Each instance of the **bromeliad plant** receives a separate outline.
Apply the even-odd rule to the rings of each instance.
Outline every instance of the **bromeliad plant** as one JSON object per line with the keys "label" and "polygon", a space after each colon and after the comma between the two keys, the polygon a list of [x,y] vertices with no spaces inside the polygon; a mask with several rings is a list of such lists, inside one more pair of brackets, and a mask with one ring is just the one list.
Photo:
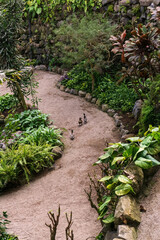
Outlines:
{"label": "bromeliad plant", "polygon": [[[101,202],[99,204],[99,219],[103,219],[102,222],[105,223],[110,223],[114,221],[114,207],[117,200],[119,196],[125,195],[129,193],[131,194],[135,194],[134,187],[132,183],[132,179],[127,176],[127,171],[125,171],[130,165],[134,164],[139,167],[143,169],[148,169],[152,167],[160,165],[160,162],[156,159],[160,152],[160,127],[154,128],[150,125],[150,129],[146,132],[145,136],[141,138],[139,137],[128,138],[127,141],[130,143],[116,143],[111,146],[107,147],[105,150],[106,153],[99,158],[95,165],[100,165],[103,169],[105,176],[99,180],[102,184],[106,191],[103,197]],[[157,156],[156,158],[153,156]]]}
{"label": "bromeliad plant", "polygon": [[125,41],[126,31],[124,31],[120,37],[111,36],[110,40],[113,42],[114,49],[113,47],[112,51],[116,54],[120,54],[122,62],[126,64],[126,68],[122,68],[124,73],[123,78],[129,76],[137,93],[141,93],[139,91],[140,88],[142,93],[145,93],[146,90],[148,90],[147,79],[151,79],[152,81],[156,73],[160,71],[160,57],[159,53],[160,43],[160,29],[150,24],[145,25],[139,24],[131,33],[132,37],[128,40]]}

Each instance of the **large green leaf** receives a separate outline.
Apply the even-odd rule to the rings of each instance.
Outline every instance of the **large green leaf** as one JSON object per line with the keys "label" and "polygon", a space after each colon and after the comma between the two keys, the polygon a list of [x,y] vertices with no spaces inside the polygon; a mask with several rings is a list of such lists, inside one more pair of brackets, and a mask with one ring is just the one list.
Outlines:
{"label": "large green leaf", "polygon": [[126,195],[127,194],[131,191],[134,192],[133,189],[130,184],[125,184],[123,183],[121,184],[115,188],[115,194],[118,196]]}
{"label": "large green leaf", "polygon": [[111,198],[112,197],[108,196],[103,204],[99,207],[99,211],[102,211],[108,204],[111,200]]}
{"label": "large green leaf", "polygon": [[108,224],[114,222],[115,219],[113,214],[110,214],[106,219],[102,220],[104,223]]}
{"label": "large green leaf", "polygon": [[132,142],[137,142],[141,139],[138,137],[133,137],[125,139],[129,141]]}
{"label": "large green leaf", "polygon": [[110,180],[112,177],[113,176],[106,176],[102,178],[98,181],[102,182]]}
{"label": "large green leaf", "polygon": [[149,146],[148,149],[147,148],[149,154],[154,155],[160,153],[160,144],[157,142],[155,142]]}
{"label": "large green leaf", "polygon": [[140,144],[140,146],[144,146],[147,147],[152,143],[153,139],[153,137],[152,136],[148,136],[145,138],[144,139]]}
{"label": "large green leaf", "polygon": [[125,157],[115,157],[113,160],[111,165],[113,165],[111,166],[115,165],[115,162],[116,164],[119,160],[121,162],[125,160]]}
{"label": "large green leaf", "polygon": [[137,156],[141,154],[142,156],[144,149],[145,151],[145,146],[142,146],[142,148],[141,146],[135,154],[133,159],[134,161],[140,156]]}
{"label": "large green leaf", "polygon": [[148,169],[154,166],[156,166],[160,165],[160,162],[156,160],[156,159],[149,155],[148,154],[145,158],[141,157],[139,158],[135,161],[135,165],[136,165],[144,169]]}
{"label": "large green leaf", "polygon": [[152,167],[152,161],[146,158],[141,157],[139,158],[135,161],[135,165],[136,165],[144,169],[148,169]]}
{"label": "large green leaf", "polygon": [[126,183],[131,184],[132,182],[132,180],[131,180],[127,177],[123,175],[119,175],[118,178],[119,181],[123,183]]}

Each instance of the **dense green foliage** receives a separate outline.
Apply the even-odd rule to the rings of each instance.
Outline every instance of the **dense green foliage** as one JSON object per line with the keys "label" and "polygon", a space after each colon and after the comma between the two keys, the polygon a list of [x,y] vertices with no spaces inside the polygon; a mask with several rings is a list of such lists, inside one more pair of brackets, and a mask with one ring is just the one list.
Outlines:
{"label": "dense green foliage", "polygon": [[14,107],[16,106],[17,102],[16,98],[12,95],[7,93],[7,94],[0,96],[0,112],[3,112],[5,110],[9,110]]}
{"label": "dense green foliage", "polygon": [[41,171],[42,169],[47,168],[53,165],[54,161],[52,155],[53,155],[51,151],[52,147],[50,145],[46,144],[40,145],[38,146],[34,144],[30,145],[31,144],[26,144],[24,145],[19,145],[18,148],[7,149],[4,151],[0,151],[0,188],[1,190],[5,188],[8,184],[15,184],[15,185],[26,181],[29,182],[30,177]]}
{"label": "dense green foliage", "polygon": [[61,134],[60,130],[56,130],[53,128],[44,127],[40,126],[38,129],[31,131],[33,130],[29,130],[25,132],[24,137],[21,137],[19,141],[21,143],[30,144],[28,143],[33,143],[37,145],[41,145],[46,143],[51,145],[52,146],[56,146],[54,145],[61,146],[62,146],[62,142],[60,141],[61,135]]}
{"label": "dense green foliage", "polygon": [[65,86],[71,89],[72,88],[79,90],[81,90],[92,93],[93,97],[95,97],[100,100],[102,104],[108,104],[110,108],[112,108],[116,110],[122,110],[123,112],[132,111],[134,104],[138,97],[134,89],[130,87],[131,86],[124,83],[119,85],[108,75],[104,76],[102,76],[99,74],[95,74],[95,88],[93,92],[92,92],[91,88],[91,84],[92,80],[91,77],[86,71],[83,67],[83,63],[81,63],[73,68],[67,75],[66,79],[62,82]]}
{"label": "dense green foliage", "polygon": [[92,90],[94,90],[95,80],[95,75],[97,72],[102,73],[105,67],[109,61],[109,50],[111,43],[109,40],[110,34],[115,32],[116,26],[101,14],[96,14],[94,15],[88,15],[80,19],[80,18],[75,15],[70,18],[66,21],[61,24],[59,28],[55,30],[56,38],[57,53],[61,61],[64,66],[70,68],[74,65],[83,61],[85,70],[91,76],[92,82]]}
{"label": "dense green foliage", "polygon": [[117,197],[125,195],[129,193],[131,194],[135,194],[134,189],[134,185],[131,179],[128,178],[125,171],[127,167],[133,164],[137,165],[143,169],[148,169],[154,166],[160,165],[159,159],[160,155],[160,127],[154,127],[150,126],[150,127],[143,138],[138,137],[128,138],[129,143],[116,143],[110,146],[105,149],[105,154],[101,156],[96,164],[102,165],[105,176],[99,181],[104,185],[105,193],[103,197],[103,201],[99,203],[99,219],[103,219],[102,221],[107,224],[114,221],[114,204],[117,200]]}
{"label": "dense green foliage", "polygon": [[3,132],[5,132],[6,136],[10,138],[11,134],[19,130],[24,131],[33,131],[41,126],[42,127],[46,127],[48,123],[48,115],[42,113],[38,110],[28,110],[21,113],[14,114],[9,114],[5,121],[5,126]]}
{"label": "dense green foliage", "polygon": [[8,0],[2,2],[0,8],[0,43],[1,41],[0,48],[0,69],[4,69],[13,68],[17,69],[19,68],[21,64],[20,60],[18,56],[17,44],[18,40],[18,35],[21,22],[22,10],[22,1],[18,0],[14,0],[8,1]]}
{"label": "dense green foliage", "polygon": [[[54,161],[54,155],[52,152],[53,146],[62,146],[60,131],[48,128],[47,125],[49,123],[48,119],[48,115],[42,113],[38,110],[29,110],[18,114],[10,114],[6,120],[5,125],[2,131],[1,138],[3,142],[7,143],[12,140],[8,146],[5,151],[0,151],[0,189],[2,190],[9,185],[16,185],[27,181],[28,182],[32,176],[44,169],[49,167],[53,165]],[[21,132],[16,132],[19,130]]]}
{"label": "dense green foliage", "polygon": [[92,8],[97,8],[101,7],[102,0],[87,0],[89,1],[83,0],[55,0],[46,0],[48,1],[42,0],[43,1],[37,0],[29,0],[31,1],[25,0],[25,10],[24,14],[26,18],[28,14],[32,20],[37,17],[39,16],[44,22],[48,22],[52,20],[52,21],[57,19],[55,18],[58,17],[58,14],[68,15],[66,14],[70,12],[75,12],[76,10],[83,11],[86,13],[94,9]]}
{"label": "dense green foliage", "polygon": [[3,240],[17,240],[19,239],[15,236],[11,235],[6,232],[7,228],[7,226],[10,222],[8,219],[8,217],[7,212],[3,212],[1,216],[0,214],[0,239]]}
{"label": "dense green foliage", "polygon": [[146,98],[143,105],[140,117],[139,122],[138,122],[140,130],[139,133],[142,134],[147,130],[149,125],[159,126],[160,124],[160,97],[159,93],[160,89],[160,74],[157,74],[157,75],[154,79],[150,85],[148,93],[146,94]]}

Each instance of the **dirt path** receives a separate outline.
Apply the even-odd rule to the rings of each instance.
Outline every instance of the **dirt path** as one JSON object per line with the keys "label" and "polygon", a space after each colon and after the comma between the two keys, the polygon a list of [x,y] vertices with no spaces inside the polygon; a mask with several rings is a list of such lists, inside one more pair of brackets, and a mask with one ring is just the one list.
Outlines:
{"label": "dirt path", "polygon": [[146,212],[142,213],[141,216],[141,223],[138,230],[138,240],[160,240],[160,215],[159,217],[160,211],[160,177],[159,179],[160,173],[160,169],[155,175],[151,181],[150,184],[150,186],[146,193],[147,193],[148,196],[141,199],[141,204],[146,208]]}
{"label": "dirt path", "polygon": [[[87,102],[83,99],[60,91],[55,85],[59,77],[58,75],[41,71],[37,71],[37,77],[39,84],[38,97],[43,100],[39,105],[40,110],[45,113],[50,114],[50,118],[53,119],[56,126],[68,129],[73,128],[76,136],[74,141],[70,141],[68,131],[64,133],[65,148],[63,157],[56,162],[60,168],[56,170],[50,171],[42,176],[37,178],[29,184],[4,195],[0,196],[0,211],[7,211],[11,221],[10,232],[18,235],[20,240],[46,240],[50,239],[49,229],[45,226],[45,222],[50,223],[46,213],[51,210],[57,211],[58,205],[61,204],[61,218],[57,234],[57,240],[65,240],[64,230],[66,225],[65,213],[73,212],[73,227],[75,240],[84,240],[92,236],[96,236],[101,228],[97,218],[96,212],[91,208],[83,189],[88,187],[88,172],[92,173],[95,169],[92,165],[103,152],[105,145],[105,141],[112,142],[119,141],[119,135],[115,128],[113,120],[107,114],[100,111],[93,105]],[[88,119],[88,123],[81,127],[77,126],[78,119],[85,112]],[[4,91],[4,87],[0,87]]]}

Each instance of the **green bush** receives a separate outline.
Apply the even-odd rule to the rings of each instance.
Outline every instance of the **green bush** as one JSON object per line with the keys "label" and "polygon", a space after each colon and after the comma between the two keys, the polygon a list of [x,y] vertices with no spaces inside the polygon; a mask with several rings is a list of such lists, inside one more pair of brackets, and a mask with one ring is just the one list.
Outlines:
{"label": "green bush", "polygon": [[134,104],[138,97],[134,89],[129,86],[126,85],[128,84],[123,83],[119,85],[114,82],[109,75],[105,76],[101,76],[100,74],[95,74],[96,83],[95,86],[95,90],[92,92],[91,86],[91,82],[92,80],[90,76],[85,70],[83,67],[83,61],[82,63],[75,66],[68,74],[66,78],[62,83],[67,87],[72,88],[79,90],[84,90],[84,91],[92,93],[93,97],[95,97],[100,100],[102,104],[105,103],[109,105],[109,107],[114,109],[124,111],[122,112],[132,111]]}
{"label": "green bush", "polygon": [[2,190],[8,186],[8,184],[18,184],[24,181],[24,177],[28,183],[30,178],[31,177],[45,168],[52,166],[54,162],[53,157],[53,153],[51,152],[52,146],[47,144],[39,145],[34,144],[30,145],[28,144],[24,144],[26,145],[19,145],[17,149],[14,148],[10,149],[7,148],[6,151],[0,151],[0,189]]}
{"label": "green bush", "polygon": [[110,146],[105,149],[105,154],[99,157],[99,158],[95,165],[100,165],[103,169],[103,173],[105,176],[99,180],[102,184],[105,191],[102,200],[99,204],[99,208],[98,209],[99,215],[98,219],[102,219],[102,223],[108,224],[114,221],[114,217],[115,203],[118,197],[128,194],[135,194],[134,188],[134,184],[128,176],[125,171],[129,165],[135,165],[143,169],[147,169],[151,168],[155,166],[159,166],[160,164],[158,156],[160,155],[160,126],[155,128],[155,127],[150,126],[144,137],[140,138],[140,137],[127,138],[128,143],[116,143]]}
{"label": "green bush", "polygon": [[42,127],[40,126],[39,128],[33,131],[27,131],[24,133],[24,137],[20,138],[19,143],[31,144],[33,143],[37,145],[41,145],[46,143],[51,145],[54,146],[61,146],[63,145],[61,141],[60,140],[62,136],[60,130],[55,130],[54,128]]}
{"label": "green bush", "polygon": [[141,113],[139,121],[139,129],[140,134],[142,134],[148,129],[149,125],[153,125],[156,126],[160,125],[160,97],[159,93],[160,89],[160,74],[157,74],[153,81],[151,83],[149,88],[149,92],[146,95],[147,99],[144,100],[144,102]]}
{"label": "green bush", "polygon": [[94,85],[96,84],[95,80],[95,73],[102,73],[105,68],[105,66],[109,64],[109,50],[111,46],[111,42],[109,40],[110,35],[114,33],[116,29],[116,25],[112,23],[105,17],[101,14],[94,14],[88,15],[82,18],[78,17],[75,15],[73,16],[65,22],[63,22],[59,28],[55,30],[56,37],[55,40],[58,54],[61,61],[64,67],[70,68],[74,65],[79,63],[83,61],[85,70],[90,76],[92,80],[91,82],[92,90],[94,89]]}
{"label": "green bush", "polygon": [[8,93],[7,94],[0,96],[0,112],[3,112],[5,110],[10,110],[12,108],[16,106],[17,102],[16,98],[12,95]]}
{"label": "green bush", "polygon": [[12,115],[14,114],[9,114],[6,120],[4,129],[6,133],[6,134],[13,133],[19,130],[24,131],[31,131],[36,129],[40,127],[46,127],[49,122],[48,119],[48,115],[41,113],[40,110],[29,110],[19,113]]}

